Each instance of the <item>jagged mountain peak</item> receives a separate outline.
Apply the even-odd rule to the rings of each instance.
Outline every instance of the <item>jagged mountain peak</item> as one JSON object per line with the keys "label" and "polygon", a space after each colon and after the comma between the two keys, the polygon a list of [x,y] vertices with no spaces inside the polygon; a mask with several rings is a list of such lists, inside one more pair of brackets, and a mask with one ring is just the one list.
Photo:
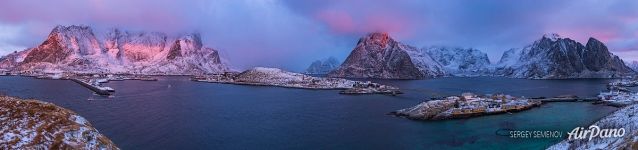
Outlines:
{"label": "jagged mountain peak", "polygon": [[550,36],[544,35],[541,39],[521,49],[516,49],[508,51],[504,54],[497,69],[497,73],[506,76],[521,78],[556,79],[571,78],[609,78],[618,77],[634,73],[633,70],[629,69],[618,57],[610,53],[605,45],[601,42],[593,38],[589,39],[588,43],[584,45],[571,39],[557,36]]}
{"label": "jagged mountain peak", "polygon": [[370,33],[363,37],[362,37],[358,43],[358,44],[371,45],[376,45],[382,47],[386,47],[388,43],[393,42],[395,41],[390,37],[388,33],[384,32],[372,32],[374,33]]}
{"label": "jagged mountain peak", "polygon": [[608,49],[603,42],[600,41],[592,37],[590,37],[587,42],[586,45],[586,46],[588,49],[592,48],[599,49],[603,50],[608,51]]}
{"label": "jagged mountain peak", "polygon": [[555,33],[547,33],[543,35],[542,38],[544,38],[548,39],[552,41],[556,41],[560,39],[562,39],[562,38],[559,34]]}
{"label": "jagged mountain peak", "polygon": [[102,49],[91,28],[87,26],[79,25],[64,26],[60,25],[54,28],[42,44],[33,49],[32,53],[26,56],[24,63],[37,62],[62,63],[75,63],[84,64],[84,60],[82,58],[89,55],[94,55],[101,54]]}
{"label": "jagged mountain peak", "polygon": [[[166,74],[181,75],[219,73],[229,70],[226,64],[215,49],[203,47],[201,36],[197,33],[189,34],[177,37],[168,37],[165,33],[140,31],[132,32],[115,28],[109,30],[98,39],[93,33],[90,26],[72,25],[70,26],[56,26],[44,42],[38,46],[29,50],[21,63],[22,57],[17,57],[10,59],[0,59],[0,67],[18,71],[51,72],[72,72],[93,73],[97,72],[110,73],[155,74],[159,75]],[[176,54],[174,59],[167,59],[172,49]]]}
{"label": "jagged mountain peak", "polygon": [[445,74],[440,65],[436,62],[427,54],[411,46],[403,44],[394,40],[386,33],[375,32],[360,38],[357,45],[343,63],[335,70],[330,72],[328,76],[335,77],[368,78],[399,79],[418,79],[441,76]]}
{"label": "jagged mountain peak", "polygon": [[339,60],[332,56],[330,56],[330,57],[319,60],[317,60],[311,63],[311,65],[306,69],[305,73],[308,74],[326,74],[330,72],[339,67]]}
{"label": "jagged mountain peak", "polygon": [[74,25],[66,26],[62,25],[58,25],[51,31],[54,32],[59,33],[63,32],[76,31],[85,32],[87,31],[92,33],[92,28],[88,26],[84,25]]}

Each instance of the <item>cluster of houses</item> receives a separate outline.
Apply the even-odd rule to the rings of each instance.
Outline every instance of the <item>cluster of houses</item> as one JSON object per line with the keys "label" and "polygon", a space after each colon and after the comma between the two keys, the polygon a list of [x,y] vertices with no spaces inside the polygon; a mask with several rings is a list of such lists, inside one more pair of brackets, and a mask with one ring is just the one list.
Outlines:
{"label": "cluster of houses", "polygon": [[638,80],[630,80],[624,79],[626,80],[619,80],[611,82],[608,85],[608,90],[610,91],[604,92],[600,92],[598,96],[598,97],[601,101],[601,102],[614,106],[618,106],[620,107],[638,103],[638,93],[634,92],[633,92],[627,88],[632,87],[638,86]]}
{"label": "cluster of houses", "polygon": [[488,114],[500,113],[521,111],[524,110],[541,105],[541,101],[529,99],[523,97],[519,98],[508,95],[500,94],[479,96],[475,94],[471,93],[464,93],[460,96],[451,96],[446,98],[447,100],[454,101],[454,107],[443,113],[448,113],[453,116],[457,116],[461,117],[466,115],[471,116],[471,115]]}
{"label": "cluster of houses", "polygon": [[384,85],[376,83],[369,81],[364,82],[360,81],[355,81],[352,88],[350,88],[340,92],[340,94],[378,94],[395,95],[402,94],[402,93],[398,88],[391,86]]}

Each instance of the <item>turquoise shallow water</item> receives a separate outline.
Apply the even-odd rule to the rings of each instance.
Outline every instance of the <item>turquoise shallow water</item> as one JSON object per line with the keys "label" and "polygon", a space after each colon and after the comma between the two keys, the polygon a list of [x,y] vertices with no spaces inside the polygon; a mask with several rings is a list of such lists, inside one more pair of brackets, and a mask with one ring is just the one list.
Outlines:
{"label": "turquoise shallow water", "polygon": [[517,113],[447,121],[416,121],[385,115],[390,111],[413,106],[432,97],[451,95],[463,92],[488,93],[505,93],[517,96],[554,96],[566,94],[573,94],[585,97],[594,96],[605,87],[606,80],[529,80],[485,77],[471,78],[445,78],[426,80],[377,80],[380,82],[401,87],[406,94],[394,97],[382,95],[363,95],[359,96],[339,95],[337,91],[325,91],[191,82],[185,77],[162,77],[158,82],[136,81],[117,81],[106,84],[117,91],[113,98],[106,98],[94,95],[86,89],[72,81],[54,80],[41,80],[24,77],[0,77],[0,93],[26,98],[35,98],[68,108],[87,118],[98,130],[110,138],[123,149],[472,149],[476,148],[509,149],[542,149],[562,139],[515,139],[494,134],[497,130],[506,128],[520,130],[558,130],[564,133],[578,126],[585,126],[612,112],[616,108],[586,103],[552,103],[527,111]]}

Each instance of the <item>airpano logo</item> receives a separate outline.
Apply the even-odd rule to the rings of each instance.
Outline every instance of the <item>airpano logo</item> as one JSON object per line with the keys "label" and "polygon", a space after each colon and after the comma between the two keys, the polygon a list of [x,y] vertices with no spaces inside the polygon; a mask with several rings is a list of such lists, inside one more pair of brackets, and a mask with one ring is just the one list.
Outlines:
{"label": "airpano logo", "polygon": [[568,134],[568,139],[570,140],[574,139],[576,140],[589,138],[587,139],[590,140],[597,137],[600,138],[608,138],[612,137],[614,138],[621,137],[625,135],[625,130],[624,128],[614,129],[602,129],[598,126],[597,125],[593,125],[588,127],[587,129],[583,127],[577,127],[570,132],[566,133]]}

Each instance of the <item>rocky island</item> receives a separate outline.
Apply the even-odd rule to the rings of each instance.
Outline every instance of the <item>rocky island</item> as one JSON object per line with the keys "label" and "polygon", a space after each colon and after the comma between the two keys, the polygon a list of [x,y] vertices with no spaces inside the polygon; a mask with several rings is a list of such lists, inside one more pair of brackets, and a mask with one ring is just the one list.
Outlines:
{"label": "rocky island", "polygon": [[0,96],[0,136],[0,149],[94,149],[115,150],[119,149],[112,141],[105,136],[101,134],[84,118],[69,110],[50,103],[33,100],[27,100],[4,96]]}
{"label": "rocky island", "polygon": [[460,96],[451,96],[441,99],[427,101],[410,108],[403,109],[392,112],[390,114],[417,120],[437,120],[452,119],[465,118],[477,116],[496,114],[521,111],[542,105],[540,101],[524,98],[520,98],[502,94],[492,95],[485,95],[481,96],[471,93],[464,93]]}
{"label": "rocky island", "polygon": [[192,77],[194,81],[220,83],[236,84],[245,85],[252,85],[275,86],[291,88],[313,89],[336,90],[344,90],[342,94],[400,94],[397,87],[382,85],[376,83],[356,81],[338,78],[329,78],[315,77],[298,73],[288,72],[275,68],[255,67],[257,68],[250,69],[240,73],[235,73],[229,72],[222,74]]}

